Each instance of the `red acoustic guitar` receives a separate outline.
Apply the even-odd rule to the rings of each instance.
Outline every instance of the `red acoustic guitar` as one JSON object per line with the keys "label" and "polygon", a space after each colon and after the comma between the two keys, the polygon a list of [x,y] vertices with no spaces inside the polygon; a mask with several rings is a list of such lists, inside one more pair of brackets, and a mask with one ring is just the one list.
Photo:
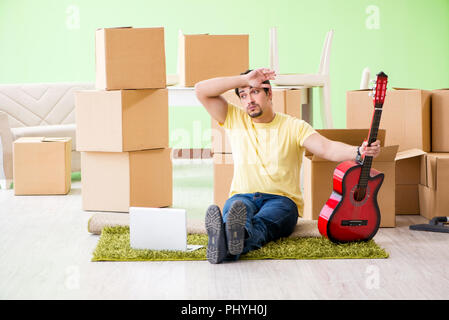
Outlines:
{"label": "red acoustic guitar", "polygon": [[[384,174],[376,170],[371,168],[373,156],[365,156],[361,162],[355,161],[346,161],[339,164],[334,171],[333,178],[333,191],[320,213],[318,220],[318,226],[319,232],[333,242],[339,243],[357,241],[366,241],[372,239],[378,230],[380,222],[380,212],[377,200],[377,195],[384,178]],[[376,87],[373,99],[374,109],[371,125],[368,137],[368,145],[376,141],[385,96],[388,77],[382,71],[377,76]]]}

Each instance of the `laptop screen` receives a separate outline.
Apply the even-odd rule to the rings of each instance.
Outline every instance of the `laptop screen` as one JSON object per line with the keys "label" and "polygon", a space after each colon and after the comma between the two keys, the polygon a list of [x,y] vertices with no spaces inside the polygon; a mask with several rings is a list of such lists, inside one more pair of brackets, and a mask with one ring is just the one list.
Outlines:
{"label": "laptop screen", "polygon": [[156,208],[130,207],[130,244],[132,248],[137,249],[164,250],[180,250],[185,251],[187,248],[187,236],[186,213],[186,209],[164,208]]}

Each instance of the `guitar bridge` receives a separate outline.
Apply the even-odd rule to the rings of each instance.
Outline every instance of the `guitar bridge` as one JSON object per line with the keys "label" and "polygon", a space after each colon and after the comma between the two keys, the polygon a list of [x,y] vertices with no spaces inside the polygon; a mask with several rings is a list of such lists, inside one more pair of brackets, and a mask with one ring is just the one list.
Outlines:
{"label": "guitar bridge", "polygon": [[341,226],[366,226],[368,224],[368,220],[342,220],[341,222]]}

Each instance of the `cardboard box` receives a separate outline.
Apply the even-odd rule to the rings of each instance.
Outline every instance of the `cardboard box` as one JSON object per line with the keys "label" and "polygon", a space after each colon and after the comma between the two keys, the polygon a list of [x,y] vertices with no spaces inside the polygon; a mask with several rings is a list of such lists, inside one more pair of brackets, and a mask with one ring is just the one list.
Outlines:
{"label": "cardboard box", "polygon": [[438,216],[447,216],[449,211],[449,199],[448,195],[449,189],[449,153],[427,153],[422,161],[421,176],[419,188],[419,194],[420,214],[428,219]]}
{"label": "cardboard box", "polygon": [[232,154],[213,154],[214,170],[214,203],[219,206],[222,211],[223,207],[229,196],[230,189],[232,182],[234,170],[234,167]]}
{"label": "cardboard box", "polygon": [[395,205],[396,207],[395,212],[397,216],[402,214],[409,215],[413,214],[420,215],[419,196],[419,184],[396,184],[395,193]]}
{"label": "cardboard box", "polygon": [[[415,148],[428,152],[431,150],[430,107],[431,92],[425,90],[397,89],[395,90],[387,90],[380,123],[380,129],[386,129],[387,134],[385,144],[388,145],[399,145],[399,151],[402,151]],[[368,95],[370,91],[365,90],[347,91],[347,107],[346,120],[347,128],[370,128],[372,117],[374,109],[372,97]]]}
{"label": "cardboard box", "polygon": [[421,163],[422,159],[426,152],[418,149],[412,149],[404,151],[398,152],[396,156],[396,169],[395,176],[396,184],[416,184],[416,185],[420,183],[421,175]]}
{"label": "cardboard box", "polygon": [[232,76],[237,75],[249,69],[249,35],[211,35],[207,34],[185,35],[181,34],[179,37],[178,64],[180,86],[192,87],[199,81],[217,77]]}
{"label": "cardboard box", "polygon": [[412,149],[406,151],[398,152],[396,159],[395,179],[396,181],[396,198],[395,202],[396,208],[396,214],[420,214],[419,203],[419,197],[418,186],[420,182],[420,178],[421,162],[423,157],[426,153],[424,151],[417,149]]}
{"label": "cardboard box", "polygon": [[124,28],[107,28],[97,29],[95,34],[96,74],[96,88],[105,90],[126,89],[166,88],[166,76],[165,46],[164,35],[164,28],[138,28],[126,27]]}
{"label": "cardboard box", "polygon": [[73,140],[69,137],[58,138],[34,137],[22,137],[13,142],[13,166],[14,188],[15,195],[42,195],[67,194],[71,188],[71,153],[72,149],[71,144]]}
{"label": "cardboard box", "polygon": [[[294,89],[285,89],[273,88],[273,108],[275,112],[287,114],[301,119],[302,107],[304,103],[303,91]],[[211,146],[212,152],[219,153],[232,153],[232,149],[229,141],[224,129],[218,125],[218,123],[215,119],[211,118],[211,125],[212,133]],[[239,97],[236,95],[234,90],[229,90],[223,94],[223,97],[230,103],[241,108],[241,103]]]}
{"label": "cardboard box", "polygon": [[273,88],[272,93],[273,91],[273,108],[275,112],[283,113],[301,119],[302,117],[302,104],[304,103],[302,95],[302,90],[292,89],[281,89]]}
{"label": "cardboard box", "polygon": [[117,153],[99,152],[81,152],[82,204],[83,210],[129,212],[129,206],[144,207],[164,207],[172,205],[172,173],[171,148]]}
{"label": "cardboard box", "polygon": [[169,144],[168,113],[168,94],[167,89],[144,89],[142,90],[116,90],[112,91],[94,90],[84,90],[75,92],[75,107],[77,128],[76,133],[76,147],[78,151],[93,151],[118,152],[162,148],[168,148]]}
{"label": "cardboard box", "polygon": [[[336,167],[340,163],[324,160],[306,151],[303,163],[303,176],[304,186],[303,190],[304,204],[303,219],[315,220],[318,219],[321,210],[333,191],[333,173]],[[379,129],[378,138],[381,142],[381,151],[379,156],[373,161],[372,168],[384,173],[385,177],[382,185],[379,190],[377,198],[381,215],[381,220],[380,227],[395,227],[395,157],[399,146],[384,146],[385,140],[385,130]],[[360,145],[363,140],[367,138],[369,129],[326,129],[317,131],[329,139],[346,143],[350,145]]]}
{"label": "cardboard box", "polygon": [[432,152],[449,152],[449,125],[448,127],[449,119],[449,89],[441,89],[439,90],[432,90],[432,95]]}

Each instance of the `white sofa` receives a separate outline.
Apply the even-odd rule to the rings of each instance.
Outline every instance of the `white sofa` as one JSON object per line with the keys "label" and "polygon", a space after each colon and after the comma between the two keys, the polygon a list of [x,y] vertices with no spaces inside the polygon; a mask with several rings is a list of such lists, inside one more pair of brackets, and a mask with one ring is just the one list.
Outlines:
{"label": "white sofa", "polygon": [[[3,151],[3,157],[0,153],[0,159],[3,164],[4,179],[6,178],[6,187],[12,179],[12,145],[13,141],[20,137],[27,136],[72,137],[72,172],[80,171],[80,157],[79,152],[76,152],[76,134],[74,96],[74,91],[86,89],[95,89],[94,83],[80,83],[70,82],[60,83],[37,83],[15,84],[0,84],[0,128],[1,148]],[[2,175],[0,169],[0,180]]]}

